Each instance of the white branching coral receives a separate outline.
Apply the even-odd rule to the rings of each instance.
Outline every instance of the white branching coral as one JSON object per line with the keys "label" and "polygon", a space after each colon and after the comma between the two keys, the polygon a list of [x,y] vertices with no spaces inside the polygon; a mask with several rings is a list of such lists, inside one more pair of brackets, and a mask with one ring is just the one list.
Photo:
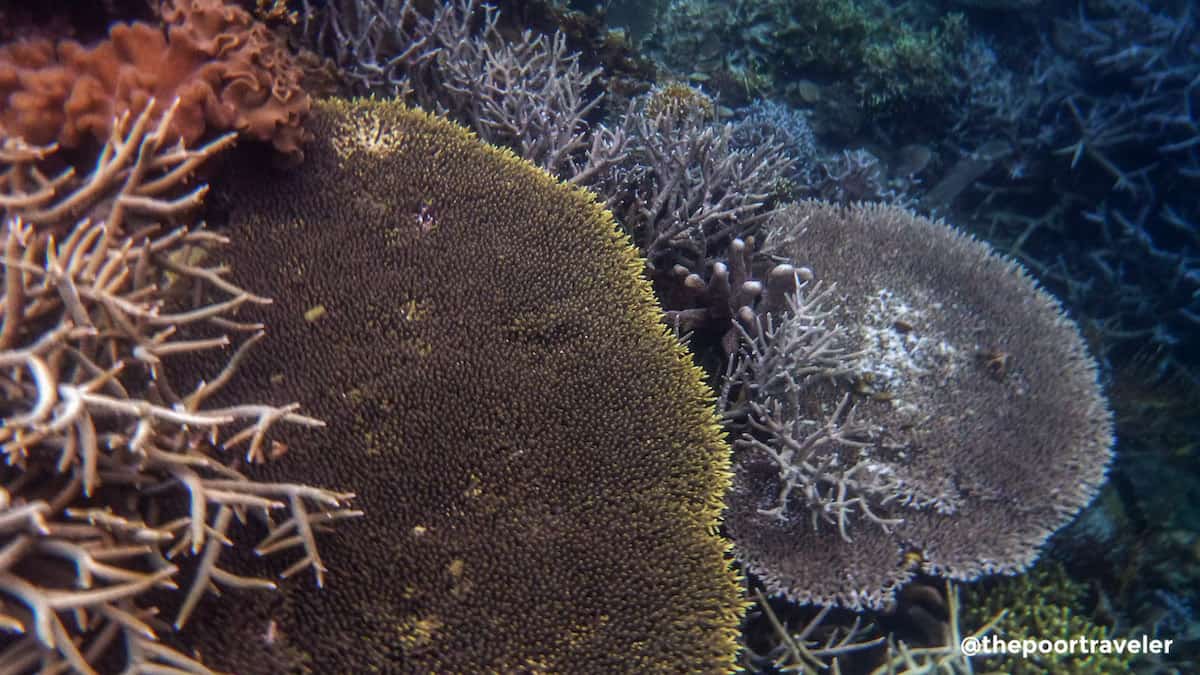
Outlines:
{"label": "white branching coral", "polygon": [[[766,313],[755,319],[750,330],[735,322],[742,336],[742,346],[720,398],[730,417],[746,416],[749,431],[734,443],[741,450],[760,453],[777,466],[779,488],[770,506],[759,507],[758,513],[785,521],[789,509],[809,512],[815,530],[821,521],[835,526],[844,541],[850,541],[849,528],[857,517],[887,528],[900,520],[876,514],[876,507],[903,496],[903,485],[890,466],[873,458],[871,451],[880,437],[879,430],[856,420],[850,394],[844,394],[830,410],[813,411],[812,392],[827,383],[851,383],[858,378],[861,353],[848,350],[849,339],[842,328],[833,324],[821,304],[828,302],[832,288],[812,281],[811,271],[803,268],[795,272],[797,291],[787,296],[787,310],[777,315]],[[728,405],[732,389],[739,388],[744,404],[740,407]]]}
{"label": "white branching coral", "polygon": [[606,204],[632,234],[651,264],[666,271],[681,261],[693,272],[702,271],[706,262],[732,239],[745,235],[774,212],[769,206],[792,160],[779,140],[751,148],[740,148],[734,143],[735,125],[714,123],[701,104],[685,105],[686,101],[655,107],[653,94],[645,96],[631,108],[620,123],[632,140],[625,158],[588,185],[606,198]]}
{"label": "white branching coral", "polygon": [[626,155],[628,140],[625,130],[587,122],[602,100],[595,92],[602,69],[584,69],[579,54],[570,51],[562,31],[549,36],[527,30],[509,40],[498,27],[499,9],[476,0],[455,0],[435,4],[427,14],[412,0],[400,0],[381,3],[346,0],[324,2],[302,0],[303,34],[316,50],[332,53],[356,92],[398,97],[465,124],[487,141],[512,148],[518,155],[571,182],[586,184]]}
{"label": "white branching coral", "polygon": [[[78,178],[71,168],[49,177],[45,168],[55,160],[53,147],[32,147],[13,137],[0,145],[0,206],[3,210],[3,325],[0,329],[0,441],[5,464],[0,469],[0,626],[17,635],[0,654],[0,671],[88,672],[123,652],[129,671],[208,672],[199,661],[158,641],[160,630],[169,629],[147,597],[153,590],[177,594],[174,628],[182,628],[201,597],[220,588],[274,588],[274,581],[231,575],[218,565],[236,515],[243,525],[251,515],[269,525],[258,554],[298,550],[301,557],[285,574],[312,568],[320,585],[324,574],[314,532],[331,522],[361,514],[346,507],[353,494],[300,485],[253,482],[238,469],[243,459],[230,451],[245,449],[245,462],[262,462],[287,450],[268,436],[275,423],[321,426],[293,406],[207,404],[236,374],[240,359],[263,336],[263,325],[236,322],[232,315],[238,306],[271,302],[227,281],[222,266],[204,266],[205,256],[228,240],[199,226],[165,227],[182,221],[199,206],[208,188],[188,185],[197,167],[233,143],[229,134],[196,149],[163,143],[174,106],[155,124],[148,115],[119,117],[90,174]],[[219,374],[192,385],[170,366],[181,355],[231,348],[234,336],[244,336]],[[218,335],[192,338],[188,333],[204,326]]]}

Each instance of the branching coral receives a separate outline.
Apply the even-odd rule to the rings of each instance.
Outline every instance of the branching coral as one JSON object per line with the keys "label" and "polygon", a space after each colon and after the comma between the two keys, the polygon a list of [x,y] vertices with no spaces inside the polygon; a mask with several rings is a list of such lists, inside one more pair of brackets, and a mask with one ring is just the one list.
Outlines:
{"label": "branching coral", "polygon": [[1184,373],[1194,382],[1200,379],[1196,350],[1186,349],[1200,332],[1200,212],[1191,196],[1200,186],[1200,127],[1195,110],[1200,64],[1194,5],[1113,0],[1062,6],[1026,37],[1025,47],[1003,52],[977,41],[968,52],[967,90],[954,131],[958,142],[971,148],[984,139],[1002,137],[1012,144],[1007,176],[997,170],[976,184],[970,199],[974,219],[991,240],[1024,262],[1081,317],[1102,362],[1119,368],[1151,342],[1159,354],[1162,374]]}
{"label": "branching coral", "polygon": [[[609,157],[623,152],[624,136],[609,134],[603,127],[593,134],[585,120],[600,101],[599,95],[587,93],[601,70],[583,71],[577,54],[568,53],[565,35],[559,32],[550,37],[524,31],[516,41],[503,41],[495,25],[499,17],[493,6],[484,7],[483,28],[479,36],[458,35],[439,41],[443,48],[436,58],[440,88],[416,98],[425,108],[444,108],[451,118],[465,121],[486,140],[513,148],[520,156],[560,176],[582,180],[609,163]],[[469,26],[475,7],[474,1],[460,4],[451,3],[444,12],[456,17],[456,25]]]}
{"label": "branching coral", "polygon": [[0,132],[36,144],[57,143],[70,149],[91,141],[107,142],[113,118],[127,111],[136,115],[158,100],[157,116],[167,101],[179,100],[169,135],[194,145],[208,130],[235,130],[244,137],[270,142],[290,159],[299,159],[305,135],[301,124],[311,103],[299,83],[301,73],[284,47],[247,12],[222,0],[178,0],[163,7],[164,27],[138,22],[113,24],[107,40],[88,47],[71,40],[53,41],[47,38],[21,40],[0,49]]}
{"label": "branching coral", "polygon": [[[805,675],[816,675],[832,667],[835,673],[841,671],[841,659],[847,655],[871,649],[884,643],[884,637],[871,637],[874,626],[857,616],[849,627],[822,626],[832,607],[823,607],[796,631],[791,630],[786,620],[781,620],[762,591],[756,588],[757,606],[772,628],[774,642],[768,654],[756,654],[748,644],[746,651],[751,662],[770,661],[775,668],[787,668],[786,672],[799,672]],[[761,672],[756,668],[750,672]]]}
{"label": "branching coral", "polygon": [[747,149],[764,145],[779,145],[792,159],[790,170],[784,177],[793,184],[786,187],[792,191],[808,184],[820,155],[815,135],[804,112],[771,100],[759,100],[746,107],[738,110],[738,121],[734,129],[734,146],[738,149]]}
{"label": "branching coral", "polygon": [[584,70],[577,54],[567,52],[566,37],[560,31],[549,37],[525,31],[516,39],[506,39],[497,28],[498,10],[477,0],[455,0],[437,4],[427,17],[412,0],[380,4],[361,0],[330,2],[319,10],[306,2],[305,34],[315,48],[335,55],[360,92],[386,93],[411,100],[427,110],[442,113],[470,127],[486,141],[510,147],[522,157],[566,179],[584,183],[623,157],[627,140],[622,129],[589,124],[587,120],[602,99],[594,90],[600,69]]}
{"label": "branching coral", "polygon": [[746,421],[735,461],[737,469],[726,524],[742,560],[772,589],[797,600],[859,608],[888,606],[894,589],[917,571],[968,580],[988,572],[1022,570],[1035,559],[1041,542],[1086,504],[1102,481],[1111,451],[1111,420],[1094,367],[1075,326],[1020,267],[952,229],[895,207],[868,205],[841,207],[806,201],[786,208],[769,223],[766,247],[809,262],[813,278],[831,287],[826,296],[805,286],[782,318],[767,317],[758,334],[744,334],[742,360],[731,376],[736,391],[722,396],[732,418]]}
{"label": "branching coral", "polygon": [[[233,575],[219,565],[220,552],[230,545],[232,518],[254,515],[270,525],[257,551],[262,554],[298,549],[302,555],[287,574],[311,568],[321,585],[324,571],[313,532],[330,522],[359,514],[344,507],[353,495],[290,483],[251,482],[227,452],[244,444],[248,462],[261,461],[286,449],[267,437],[276,424],[322,425],[291,406],[244,404],[214,407],[206,402],[234,378],[240,362],[263,334],[261,325],[231,320],[238,306],[270,302],[227,281],[225,268],[204,265],[203,260],[228,240],[204,229],[181,226],[165,232],[161,226],[196,210],[207,190],[203,185],[179,194],[198,166],[232,143],[228,134],[198,149],[170,144],[178,100],[155,121],[151,101],[140,115],[117,117],[93,172],[78,179],[71,170],[47,178],[42,167],[54,150],[7,137],[0,151],[0,205],[3,209],[4,322],[0,335],[1,439],[5,463],[0,481],[0,624],[19,635],[0,656],[4,669],[90,672],[123,651],[129,669],[206,671],[198,661],[157,641],[166,625],[157,618],[150,592],[186,590],[178,595],[174,626],[181,629],[204,594],[219,588],[274,588],[274,582]],[[215,377],[192,388],[171,366],[182,354],[225,350],[231,334],[247,335]],[[203,324],[220,332],[208,339],[179,339],[179,334]]]}
{"label": "branching coral", "polygon": [[[772,505],[758,509],[760,514],[787,521],[789,510],[801,504],[810,514],[814,530],[822,522],[835,526],[842,539],[848,542],[850,521],[860,517],[886,528],[900,521],[879,516],[872,509],[902,495],[913,500],[892,468],[870,455],[879,435],[872,426],[856,422],[850,394],[845,394],[832,410],[813,409],[812,402],[804,399],[824,382],[851,381],[857,377],[857,360],[862,354],[846,350],[847,339],[838,326],[829,326],[829,313],[820,306],[830,293],[806,282],[788,297],[788,310],[775,316],[768,314],[751,323],[751,330],[741,329],[744,349],[735,371],[727,379],[723,401],[728,401],[728,389],[743,386],[750,428],[768,441],[747,433],[739,443],[747,450],[760,452],[779,466],[780,488]],[[730,409],[730,417],[743,411]]]}
{"label": "branching coral", "polygon": [[[753,148],[735,148],[733,141],[735,125],[711,122],[711,103],[706,107],[697,94],[693,105],[681,105],[684,98],[676,93],[674,105],[656,105],[656,94],[648,95],[628,112],[622,125],[633,137],[627,157],[590,186],[607,198],[607,202],[626,229],[631,231],[654,269],[669,274],[678,263],[693,272],[703,271],[710,259],[736,237],[746,234],[769,215],[772,195],[792,161],[779,139]],[[656,116],[647,111],[662,108]]]}
{"label": "branching coral", "polygon": [[[784,672],[797,672],[812,675],[828,672],[870,673],[874,675],[970,675],[984,658],[975,653],[966,653],[962,647],[963,640],[978,641],[996,632],[1008,613],[1004,608],[989,615],[969,603],[964,610],[959,600],[959,586],[948,582],[943,595],[929,586],[917,586],[920,603],[905,608],[913,626],[922,625],[918,643],[911,643],[893,633],[879,635],[879,627],[857,615],[849,625],[839,625],[830,619],[832,607],[823,606],[804,622],[799,632],[790,631],[788,619],[777,615],[765,595],[756,589],[761,609],[768,619],[773,632],[771,654],[776,668]],[[761,655],[753,655],[756,662],[765,660]],[[963,634],[969,627],[974,627],[969,633]],[[937,613],[931,615],[926,606]]]}

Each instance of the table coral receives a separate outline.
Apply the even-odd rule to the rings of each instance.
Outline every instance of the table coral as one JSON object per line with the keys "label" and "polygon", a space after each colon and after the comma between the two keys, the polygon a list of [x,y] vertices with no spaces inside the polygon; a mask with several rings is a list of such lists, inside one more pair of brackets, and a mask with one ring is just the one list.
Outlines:
{"label": "table coral", "polygon": [[745,432],[736,444],[734,489],[730,492],[726,527],[746,567],[762,577],[767,588],[798,601],[877,609],[893,604],[893,590],[919,572],[967,581],[992,572],[1017,573],[1033,563],[1044,540],[1087,504],[1103,482],[1113,443],[1111,417],[1094,366],[1075,325],[1019,265],[960,232],[897,207],[866,204],[843,207],[808,200],[786,207],[768,222],[765,245],[809,266],[814,280],[802,285],[788,312],[771,317],[743,336],[742,359],[733,378],[744,397],[728,396],[731,417],[746,417]]}
{"label": "table coral", "polygon": [[[353,486],[368,516],[322,553],[327,566],[357,571],[316,594],[298,585],[277,601],[251,595],[234,613],[218,608],[196,648],[221,660],[215,666],[245,674],[309,668],[313,672],[730,672],[743,603],[716,527],[728,479],[728,456],[707,390],[686,351],[665,330],[635,251],[594,197],[474,138],[465,129],[391,102],[319,103],[310,122],[316,137],[300,170],[277,176],[248,165],[227,176],[230,235],[247,239],[231,254],[232,282],[267,285],[277,302],[259,309],[272,334],[242,365],[260,395],[298,399],[326,422],[320,449],[286,481],[305,480],[299,473]],[[253,574],[261,563],[247,559],[239,574]],[[263,470],[281,480],[290,471],[268,465]]]}

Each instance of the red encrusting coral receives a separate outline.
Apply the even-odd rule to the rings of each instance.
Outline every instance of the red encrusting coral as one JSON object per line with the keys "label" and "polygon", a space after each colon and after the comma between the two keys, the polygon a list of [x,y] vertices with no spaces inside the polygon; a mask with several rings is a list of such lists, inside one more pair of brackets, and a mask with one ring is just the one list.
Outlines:
{"label": "red encrusting coral", "polygon": [[113,24],[107,40],[87,47],[73,40],[25,39],[0,48],[0,132],[36,144],[56,142],[67,148],[108,140],[113,119],[124,111],[137,115],[152,101],[163,109],[177,97],[181,99],[170,132],[191,146],[209,131],[235,130],[243,137],[269,142],[290,159],[299,160],[306,132],[301,125],[312,103],[300,84],[301,70],[283,45],[245,10],[218,0],[177,0],[164,5],[162,27],[142,22]]}

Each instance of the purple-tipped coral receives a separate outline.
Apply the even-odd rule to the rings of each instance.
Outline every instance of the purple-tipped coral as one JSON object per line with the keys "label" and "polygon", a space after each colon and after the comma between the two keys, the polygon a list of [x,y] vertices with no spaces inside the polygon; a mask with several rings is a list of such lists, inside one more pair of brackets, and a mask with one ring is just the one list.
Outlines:
{"label": "purple-tipped coral", "polygon": [[847,208],[805,201],[784,209],[769,222],[766,246],[810,265],[813,279],[800,286],[787,311],[760,322],[757,333],[745,331],[740,364],[732,376],[741,396],[724,395],[730,416],[747,420],[735,457],[736,477],[725,522],[741,559],[772,589],[795,600],[855,608],[888,606],[894,589],[919,571],[965,580],[990,572],[1019,572],[1034,560],[1043,541],[1088,502],[1104,478],[1112,441],[1111,417],[1097,381],[1096,368],[1075,326],[1019,265],[964,234],[896,207],[861,205]]}
{"label": "purple-tipped coral", "polygon": [[793,265],[785,263],[770,264],[765,280],[755,278],[754,239],[744,240],[737,237],[730,244],[724,260],[712,263],[707,279],[682,265],[676,265],[673,271],[674,278],[662,285],[667,288],[664,304],[668,307],[664,317],[666,323],[681,333],[706,328],[715,329],[721,333],[721,345],[726,356],[736,352],[739,332],[752,331],[758,324],[760,311],[778,311],[787,308],[787,294],[795,292],[798,277]]}

